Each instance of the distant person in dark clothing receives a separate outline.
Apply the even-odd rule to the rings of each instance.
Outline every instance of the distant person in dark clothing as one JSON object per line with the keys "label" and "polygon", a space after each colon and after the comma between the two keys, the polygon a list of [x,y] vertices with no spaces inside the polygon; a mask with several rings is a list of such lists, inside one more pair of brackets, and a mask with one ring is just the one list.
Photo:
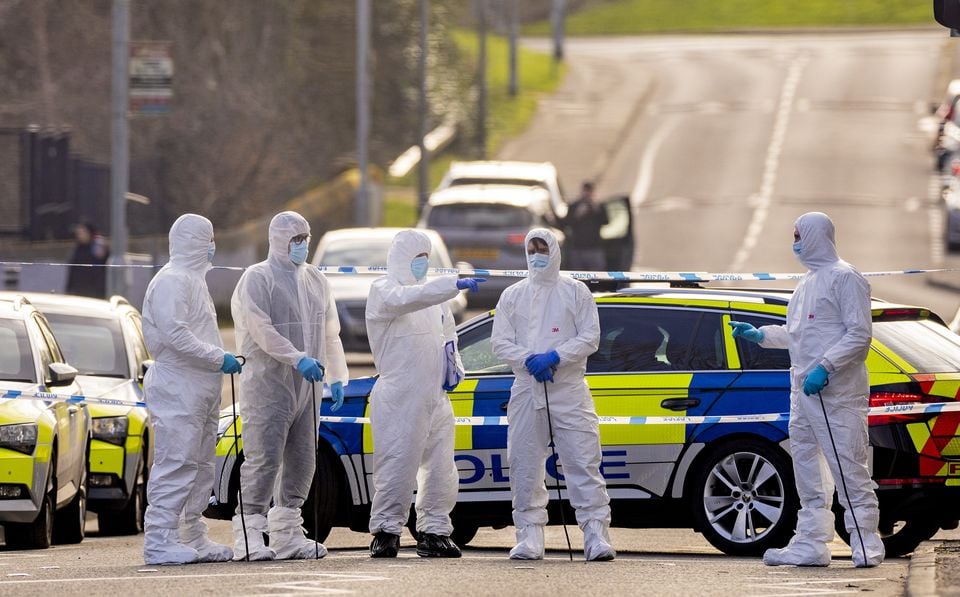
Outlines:
{"label": "distant person in dark clothing", "polygon": [[580,197],[570,205],[567,216],[564,220],[567,237],[565,251],[570,270],[604,271],[606,267],[604,250],[601,244],[600,228],[609,222],[603,206],[594,202],[594,184],[590,180],[582,183]]}
{"label": "distant person in dark clothing", "polygon": [[[80,223],[75,226],[74,230],[76,243],[70,258],[70,264],[89,264],[102,265],[106,263],[110,253],[107,243],[94,226],[87,223]],[[104,298],[106,291],[106,267],[87,267],[71,266],[69,270],[66,291],[70,294],[100,298]]]}

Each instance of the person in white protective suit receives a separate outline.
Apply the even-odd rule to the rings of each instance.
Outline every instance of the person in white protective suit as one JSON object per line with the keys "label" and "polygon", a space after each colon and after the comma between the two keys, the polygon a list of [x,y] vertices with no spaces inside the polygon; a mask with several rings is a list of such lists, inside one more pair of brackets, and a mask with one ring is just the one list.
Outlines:
{"label": "person in white protective suit", "polygon": [[[827,545],[834,536],[834,517],[831,507],[835,483],[845,512],[844,523],[849,534],[855,567],[874,567],[883,561],[885,550],[878,531],[879,508],[868,466],[868,406],[869,382],[865,362],[872,336],[870,285],[858,271],[837,256],[833,222],[824,213],[810,212],[795,220],[793,251],[808,270],[799,283],[788,304],[786,325],[772,325],[756,328],[744,322],[731,322],[735,335],[769,348],[788,348],[791,360],[791,390],[789,441],[798,494],[801,505],[794,537],[785,548],[768,550],[762,559],[766,565],[828,566],[832,555]],[[822,464],[824,458],[829,466],[830,480]]]}
{"label": "person in white protective suit", "polygon": [[149,473],[147,492],[148,503],[144,523],[144,559],[147,564],[179,564],[230,560],[233,554],[229,547],[210,541],[201,514],[208,502],[215,475],[215,448],[223,373],[237,373],[242,368],[233,354],[224,351],[213,303],[205,280],[215,249],[213,227],[210,221],[198,215],[186,214],[176,220],[169,232],[169,262],[154,276],[147,289],[142,310],[144,338],[154,361],[144,379],[145,398],[154,431],[154,462]]}
{"label": "person in white protective suit", "polygon": [[[270,222],[268,259],[248,268],[241,277],[230,301],[238,346],[247,361],[241,383],[239,400],[243,429],[244,461],[239,472],[243,502],[233,519],[235,560],[306,559],[327,554],[324,546],[305,537],[301,509],[314,479],[316,434],[311,385],[324,379],[330,386],[335,411],[341,406],[348,370],[339,334],[341,325],[326,278],[318,269],[306,263],[310,234],[309,222],[293,211],[278,213]],[[269,548],[264,544],[264,532],[269,535]]]}
{"label": "person in white protective suit", "polygon": [[510,559],[542,559],[544,552],[544,526],[547,522],[548,491],[545,486],[545,461],[549,453],[550,436],[548,423],[552,423],[555,444],[571,504],[576,510],[577,521],[584,534],[584,555],[587,560],[613,560],[616,554],[609,539],[610,507],[605,482],[600,473],[601,454],[598,417],[584,376],[588,357],[597,350],[600,336],[599,315],[593,298],[586,285],[560,274],[561,256],[556,236],[546,229],[533,229],[526,236],[529,277],[503,291],[496,308],[492,336],[493,353],[512,367],[515,377],[508,408],[508,455],[517,544],[510,552]]}
{"label": "person in white protective suit", "polygon": [[[366,326],[378,377],[370,396],[370,416],[374,442],[373,465],[374,492],[369,529],[373,537],[370,547],[372,557],[396,557],[401,533],[408,518],[413,492],[417,491],[416,504],[417,552],[420,557],[460,557],[461,551],[450,539],[452,528],[450,513],[456,502],[459,477],[454,461],[454,418],[451,403],[445,391],[454,389],[462,372],[453,317],[447,302],[465,288],[475,292],[483,278],[458,278],[454,274],[425,281],[431,244],[427,235],[413,229],[397,232],[388,253],[387,274],[372,284],[366,307]],[[449,359],[458,372],[447,371]]]}

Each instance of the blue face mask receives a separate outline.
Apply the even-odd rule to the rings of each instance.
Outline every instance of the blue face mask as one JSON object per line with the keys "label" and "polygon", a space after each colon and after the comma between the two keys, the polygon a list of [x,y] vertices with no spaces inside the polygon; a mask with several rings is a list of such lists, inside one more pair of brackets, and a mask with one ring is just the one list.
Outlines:
{"label": "blue face mask", "polygon": [[801,241],[794,242],[792,248],[795,255],[800,256],[802,252],[803,248],[802,243]]}
{"label": "blue face mask", "polygon": [[429,265],[428,257],[422,256],[413,258],[411,265],[411,271],[416,279],[419,280],[423,279],[426,275]]}
{"label": "blue face mask", "polygon": [[211,241],[208,246],[207,254],[207,258],[208,262],[212,263],[216,250],[215,242]]}
{"label": "blue face mask", "polygon": [[548,266],[550,261],[549,256],[539,253],[536,253],[528,255],[528,262],[529,266],[535,269],[543,269]]}
{"label": "blue face mask", "polygon": [[298,243],[290,243],[290,258],[293,263],[297,265],[303,264],[306,260],[308,252],[308,242],[305,240]]}

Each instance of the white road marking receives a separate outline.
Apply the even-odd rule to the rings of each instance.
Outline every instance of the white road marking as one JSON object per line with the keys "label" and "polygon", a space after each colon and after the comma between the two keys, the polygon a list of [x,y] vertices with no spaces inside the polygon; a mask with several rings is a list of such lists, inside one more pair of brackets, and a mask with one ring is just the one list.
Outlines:
{"label": "white road marking", "polygon": [[804,56],[797,56],[791,63],[789,71],[783,85],[770,143],[768,147],[758,200],[741,246],[728,271],[739,271],[743,268],[764,228],[776,181],[779,163],[792,111],[797,88],[807,60]]}
{"label": "white road marking", "polygon": [[[860,592],[862,583],[888,580],[883,577],[864,578],[858,577],[845,577],[847,578],[824,579],[804,579],[777,581],[769,583],[748,583],[747,587],[754,587],[760,590],[783,591],[770,593],[766,592],[751,594],[760,597],[795,597],[811,595],[832,595],[856,593]],[[842,587],[833,588],[825,585],[844,583]]]}
{"label": "white road marking", "polygon": [[322,579],[326,582],[349,582],[360,581],[389,580],[389,578],[369,575],[330,573],[316,573],[290,570],[285,572],[222,573],[165,575],[141,577],[133,576],[101,577],[84,577],[49,579],[23,580],[0,581],[0,587],[17,584],[44,584],[115,581],[143,581],[147,579],[154,581],[182,580],[191,580],[207,578],[229,578],[267,576],[284,576],[295,575],[315,577]]}
{"label": "white road marking", "polygon": [[663,121],[661,125],[650,138],[640,162],[639,174],[631,195],[631,199],[634,209],[646,201],[652,182],[655,161],[661,145],[679,121],[675,118],[669,117]]}

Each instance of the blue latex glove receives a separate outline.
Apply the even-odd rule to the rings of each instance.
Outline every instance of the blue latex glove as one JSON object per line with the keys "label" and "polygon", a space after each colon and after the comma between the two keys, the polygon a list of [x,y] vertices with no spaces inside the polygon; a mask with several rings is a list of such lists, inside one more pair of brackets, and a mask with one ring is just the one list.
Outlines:
{"label": "blue latex glove", "polygon": [[828,371],[821,365],[817,365],[817,367],[807,375],[803,385],[803,391],[807,396],[819,393],[827,385],[828,379]]}
{"label": "blue latex glove", "polygon": [[236,357],[231,353],[225,351],[221,370],[223,373],[228,374],[241,373],[242,366]]}
{"label": "blue latex glove", "polygon": [[734,338],[740,337],[746,340],[757,343],[761,343],[764,337],[763,332],[752,325],[744,322],[731,321],[727,324],[733,328],[732,334]]}
{"label": "blue latex glove", "polygon": [[338,381],[336,382],[330,387],[331,391],[331,397],[333,401],[333,404],[330,411],[335,412],[339,410],[343,404],[344,398],[343,383]]}
{"label": "blue latex glove", "polygon": [[317,382],[322,380],[324,373],[324,369],[321,363],[316,359],[309,357],[304,357],[297,363],[297,369],[302,376],[309,382]]}
{"label": "blue latex glove", "polygon": [[539,382],[544,382],[548,381],[553,382],[553,374],[556,370],[553,368],[548,368],[534,375],[535,380]]}
{"label": "blue latex glove", "polygon": [[461,290],[467,289],[475,293],[479,291],[479,284],[485,282],[487,278],[463,278],[457,280],[456,287]]}
{"label": "blue latex glove", "polygon": [[560,363],[560,358],[556,350],[549,351],[551,352],[532,355],[526,359],[525,363],[528,373],[533,376],[539,381],[545,380],[540,378],[545,372],[549,373],[550,381],[552,381],[552,373],[550,369],[555,367]]}

